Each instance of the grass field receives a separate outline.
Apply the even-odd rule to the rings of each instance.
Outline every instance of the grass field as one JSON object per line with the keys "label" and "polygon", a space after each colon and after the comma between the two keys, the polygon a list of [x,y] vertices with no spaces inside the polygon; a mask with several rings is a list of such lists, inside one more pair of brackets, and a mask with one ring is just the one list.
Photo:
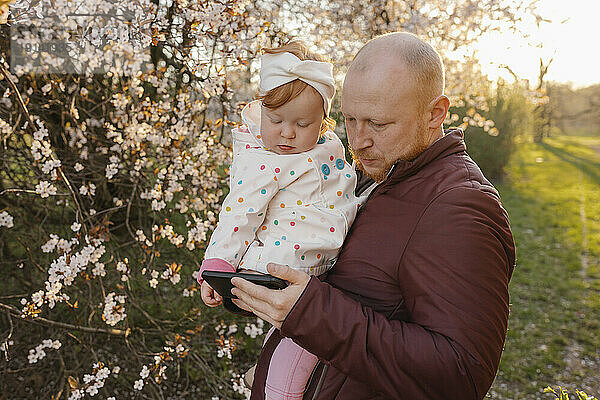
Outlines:
{"label": "grass field", "polygon": [[546,385],[560,385],[572,391],[576,388],[599,397],[600,389],[600,137],[580,136],[563,136],[545,139],[543,143],[520,143],[510,164],[503,184],[497,186],[501,193],[504,205],[509,213],[517,247],[517,264],[510,287],[512,305],[506,344],[498,376],[487,397],[495,399],[552,399],[551,395],[542,393]]}

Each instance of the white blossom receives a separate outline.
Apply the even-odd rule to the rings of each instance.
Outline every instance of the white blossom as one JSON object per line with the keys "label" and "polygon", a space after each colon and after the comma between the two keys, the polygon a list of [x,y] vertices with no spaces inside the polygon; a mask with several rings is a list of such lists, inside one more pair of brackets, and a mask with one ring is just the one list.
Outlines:
{"label": "white blossom", "polygon": [[58,350],[61,346],[60,341],[56,340],[48,339],[44,339],[42,343],[35,347],[35,349],[29,349],[28,360],[30,364],[36,363],[45,357],[46,353],[43,349],[53,349]]}
{"label": "white blossom", "polygon": [[50,234],[50,240],[47,241],[41,248],[43,252],[47,253],[52,252],[58,243],[59,239],[59,237],[58,236],[54,234]]}
{"label": "white blossom", "polygon": [[134,381],[134,386],[133,386],[135,390],[141,390],[143,388],[144,384],[143,380],[141,379]]}
{"label": "white blossom", "polygon": [[109,325],[113,326],[115,325],[126,317],[125,308],[124,304],[126,296],[120,295],[116,295],[113,291],[107,295],[105,299],[104,308],[102,316],[103,320]]}
{"label": "white blossom", "polygon": [[143,379],[146,379],[149,375],[150,372],[147,366],[145,365],[144,365],[140,373],[140,377]]}
{"label": "white blossom", "polygon": [[4,226],[8,228],[14,227],[13,218],[7,211],[3,211],[1,212],[0,213],[0,226]]}
{"label": "white blossom", "polygon": [[40,181],[36,186],[35,191],[43,198],[49,197],[51,195],[55,195],[57,192],[56,188],[49,182],[45,181]]}

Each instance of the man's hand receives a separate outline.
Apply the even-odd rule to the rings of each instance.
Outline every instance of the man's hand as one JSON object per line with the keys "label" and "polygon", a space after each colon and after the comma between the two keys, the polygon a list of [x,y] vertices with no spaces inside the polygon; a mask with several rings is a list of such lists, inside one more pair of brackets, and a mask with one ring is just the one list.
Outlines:
{"label": "man's hand", "polygon": [[222,297],[204,280],[201,285],[201,297],[205,304],[210,307],[215,307],[221,305],[223,301]]}
{"label": "man's hand", "polygon": [[287,266],[270,263],[267,267],[268,272],[272,275],[285,280],[289,282],[289,286],[282,290],[273,290],[251,283],[244,279],[236,277],[231,280],[234,287],[231,293],[239,298],[232,300],[237,306],[253,313],[262,319],[272,324],[275,328],[280,329],[283,322],[305,289],[311,277],[304,272],[295,270]]}

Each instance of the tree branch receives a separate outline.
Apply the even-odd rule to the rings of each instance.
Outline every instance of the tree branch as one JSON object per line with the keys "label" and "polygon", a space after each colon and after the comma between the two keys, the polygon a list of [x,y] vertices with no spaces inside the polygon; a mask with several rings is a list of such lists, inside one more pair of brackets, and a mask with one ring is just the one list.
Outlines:
{"label": "tree branch", "polygon": [[[55,321],[49,320],[42,317],[37,317],[32,319],[22,319],[25,321],[44,325],[60,327],[61,328],[77,330],[92,333],[103,333],[118,336],[123,336],[128,337],[131,333],[131,329],[127,328],[126,330],[94,328],[76,325]],[[4,304],[0,303],[0,308],[7,310],[14,315],[20,317],[21,314],[18,309],[9,305]]]}

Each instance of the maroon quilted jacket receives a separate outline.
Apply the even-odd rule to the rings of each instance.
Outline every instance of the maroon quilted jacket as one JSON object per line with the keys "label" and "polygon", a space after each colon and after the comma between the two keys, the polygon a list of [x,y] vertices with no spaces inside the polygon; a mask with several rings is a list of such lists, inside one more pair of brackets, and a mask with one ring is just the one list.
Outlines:
{"label": "maroon quilted jacket", "polygon": [[[506,332],[509,309],[508,285],[515,263],[515,248],[506,211],[502,207],[498,194],[466,152],[462,132],[454,129],[432,145],[414,161],[397,163],[388,179],[377,187],[360,210],[343,246],[337,262],[324,283],[313,277],[282,325],[281,333],[317,356],[321,361],[311,378],[305,399],[353,399],[457,400],[482,399],[493,381],[500,359]],[[277,331],[263,348],[255,377],[252,399],[262,399],[264,395],[264,378],[272,350],[281,336]]]}

